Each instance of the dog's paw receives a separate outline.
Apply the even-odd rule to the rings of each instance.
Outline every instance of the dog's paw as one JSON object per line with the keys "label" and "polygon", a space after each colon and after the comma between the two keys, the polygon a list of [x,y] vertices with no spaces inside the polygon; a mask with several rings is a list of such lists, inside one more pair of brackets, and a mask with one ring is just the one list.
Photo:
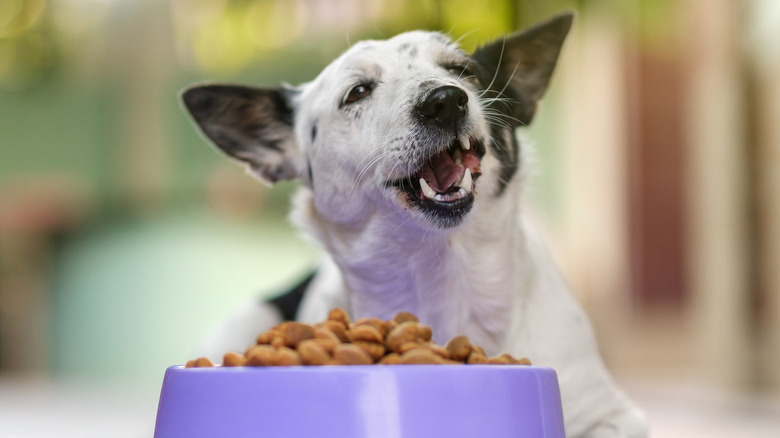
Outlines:
{"label": "dog's paw", "polygon": [[646,438],[648,434],[647,422],[641,411],[633,408],[628,409],[617,412],[613,415],[604,418],[594,426],[584,433],[581,438]]}

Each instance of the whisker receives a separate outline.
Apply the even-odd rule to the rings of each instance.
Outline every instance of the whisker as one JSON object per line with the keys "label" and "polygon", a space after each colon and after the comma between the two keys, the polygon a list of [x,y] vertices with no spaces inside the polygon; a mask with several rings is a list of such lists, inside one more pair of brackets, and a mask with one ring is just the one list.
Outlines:
{"label": "whisker", "polygon": [[513,78],[516,73],[519,66],[520,62],[518,61],[515,66],[506,83],[499,93],[499,95],[503,95],[504,92],[512,81]]}
{"label": "whisker", "polygon": [[478,31],[480,29],[476,28],[478,29],[473,29],[470,31],[462,35],[457,39],[453,41],[453,43],[458,44],[466,37]]}
{"label": "whisker", "polygon": [[[502,41],[502,46],[501,51],[499,55],[499,59],[497,65],[500,66],[502,62],[504,52],[505,48],[506,39],[504,38]],[[498,68],[497,68],[492,79],[490,83],[486,88],[487,90],[491,89],[498,75]]]}
{"label": "whisker", "polygon": [[354,181],[346,202],[346,206],[350,204],[355,188],[359,185],[363,178],[370,168],[379,162],[383,158],[391,152],[387,151],[382,153],[375,157],[361,170],[357,176]]}

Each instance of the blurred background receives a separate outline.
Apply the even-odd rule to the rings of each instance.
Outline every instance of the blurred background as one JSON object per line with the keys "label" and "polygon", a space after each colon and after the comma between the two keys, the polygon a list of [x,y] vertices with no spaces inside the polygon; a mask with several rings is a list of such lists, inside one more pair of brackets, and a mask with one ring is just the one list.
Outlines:
{"label": "blurred background", "polygon": [[606,361],[626,390],[645,407],[658,437],[726,436],[777,437],[780,424],[780,146],[780,2],[769,0],[241,0],[0,0],[0,436],[151,437],[164,368],[191,359],[199,338],[230,309],[296,282],[318,263],[318,248],[302,239],[287,221],[288,199],[296,183],[262,186],[200,139],[178,102],[178,91],[192,83],[209,80],[269,85],[306,82],[353,42],[419,28],[440,30],[460,39],[465,49],[571,8],[579,13],[549,90],[532,127],[523,133],[536,144],[536,170],[526,200],[570,283],[593,320]]}

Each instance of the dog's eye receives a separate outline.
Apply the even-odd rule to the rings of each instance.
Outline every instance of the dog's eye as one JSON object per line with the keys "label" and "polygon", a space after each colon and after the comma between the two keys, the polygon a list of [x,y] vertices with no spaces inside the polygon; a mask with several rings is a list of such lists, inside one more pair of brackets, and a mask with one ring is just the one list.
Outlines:
{"label": "dog's eye", "polygon": [[348,93],[343,102],[343,104],[349,104],[354,103],[364,98],[369,95],[371,91],[371,87],[366,84],[361,84],[352,88]]}

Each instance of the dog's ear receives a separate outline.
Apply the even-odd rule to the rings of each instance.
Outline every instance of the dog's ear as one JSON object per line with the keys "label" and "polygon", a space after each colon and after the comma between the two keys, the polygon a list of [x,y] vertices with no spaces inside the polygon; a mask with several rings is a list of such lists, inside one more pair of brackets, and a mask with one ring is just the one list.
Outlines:
{"label": "dog's ear", "polygon": [[299,173],[300,152],[295,140],[293,129],[294,110],[290,100],[296,92],[293,88],[258,88],[235,85],[202,85],[190,88],[184,91],[181,96],[182,101],[204,134],[225,153],[234,158],[248,164],[252,171],[263,180],[271,184],[281,180],[297,178]]}
{"label": "dog's ear", "polygon": [[532,119],[536,109],[537,102],[544,94],[555,66],[563,43],[571,27],[574,16],[573,12],[567,12],[555,16],[531,28],[498,39],[478,48],[471,57],[494,76],[490,79],[493,90],[508,94],[504,88],[511,87],[516,101],[515,116],[521,124],[527,125]]}

